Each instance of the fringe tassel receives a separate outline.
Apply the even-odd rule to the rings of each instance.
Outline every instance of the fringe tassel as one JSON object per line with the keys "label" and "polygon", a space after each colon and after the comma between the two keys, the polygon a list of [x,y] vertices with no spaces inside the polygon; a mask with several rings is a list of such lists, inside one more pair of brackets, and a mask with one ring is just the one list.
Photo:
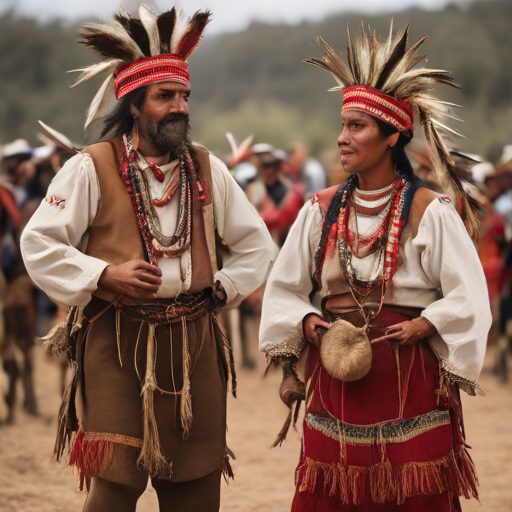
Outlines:
{"label": "fringe tassel", "polygon": [[224,478],[225,482],[229,485],[229,479],[235,480],[234,479],[234,475],[230,462],[230,458],[228,453],[226,451],[226,453],[225,457],[221,466],[221,472]]}
{"label": "fringe tassel", "polygon": [[81,325],[75,323],[79,307],[69,307],[65,322],[60,323],[53,327],[47,335],[41,338],[44,347],[50,354],[58,356],[62,353],[68,351],[70,347],[70,340],[77,334],[81,327]]}
{"label": "fringe tassel", "polygon": [[[296,424],[298,420],[301,404],[305,396],[304,387],[301,387],[298,392],[294,392],[291,396],[291,401],[290,410],[288,415],[284,423],[282,428],[271,447],[272,448],[279,446],[281,446],[286,439],[290,426],[292,423],[292,415],[293,417],[293,427],[296,431]],[[295,412],[292,411],[295,404]]]}
{"label": "fringe tassel", "polygon": [[107,467],[111,464],[113,457],[113,442],[105,440],[96,440],[92,441],[84,439],[85,431],[80,431],[77,435],[73,448],[70,455],[69,466],[77,468],[79,481],[79,487],[82,492],[84,487],[84,483],[94,477],[98,476],[102,467]]}
{"label": "fringe tassel", "polygon": [[69,407],[71,399],[72,390],[75,385],[75,381],[77,369],[76,363],[72,362],[71,366],[73,371],[73,375],[70,382],[67,386],[59,409],[57,434],[54,449],[54,459],[58,462],[60,462],[65,451],[66,451],[66,447],[71,451],[71,441],[74,434],[73,427],[70,421],[69,414]]}
{"label": "fringe tassel", "polygon": [[151,477],[160,476],[163,478],[170,478],[172,474],[172,465],[167,462],[161,451],[157,425],[154,410],[154,392],[157,387],[155,375],[156,349],[155,351],[155,336],[156,324],[149,324],[149,328],[147,346],[147,352],[146,373],[144,382],[141,393],[143,404],[143,413],[144,431],[143,446],[139,457],[137,463],[141,468],[149,472]]}
{"label": "fringe tassel", "polygon": [[116,319],[115,317],[116,325],[116,337],[118,353],[118,356],[121,368],[123,367],[123,364],[121,352],[121,311],[117,308],[115,313]]}
{"label": "fringe tassel", "polygon": [[229,366],[231,378],[232,392],[233,397],[236,398],[237,396],[236,392],[237,388],[237,381],[233,349],[230,343],[224,330],[219,322],[216,314],[212,314],[213,319],[215,327],[221,335],[223,340],[223,344],[228,356],[229,360]]}
{"label": "fringe tassel", "polygon": [[297,470],[296,481],[300,492],[314,493],[319,482],[323,481],[323,491],[330,496],[338,496],[344,504],[352,504],[357,505],[369,498],[376,503],[396,500],[399,506],[407,498],[421,494],[428,495],[452,492],[467,499],[474,497],[478,499],[478,479],[474,465],[467,451],[462,449],[456,457],[453,452],[441,459],[435,461],[419,463],[413,462],[393,467],[389,461],[381,462],[370,467],[346,466],[342,463],[323,463],[307,458]]}
{"label": "fringe tassel", "polygon": [[183,359],[183,385],[181,393],[181,402],[180,407],[181,419],[181,423],[183,430],[183,434],[182,436],[184,440],[188,439],[193,417],[190,384],[190,367],[191,361],[188,343],[188,334],[187,325],[185,317],[182,317]]}

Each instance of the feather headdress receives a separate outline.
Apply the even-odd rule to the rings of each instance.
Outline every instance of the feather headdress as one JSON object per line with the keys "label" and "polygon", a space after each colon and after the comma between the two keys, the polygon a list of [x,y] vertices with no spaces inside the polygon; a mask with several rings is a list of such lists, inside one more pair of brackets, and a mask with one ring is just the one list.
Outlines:
{"label": "feather headdress", "polygon": [[91,104],[85,124],[86,130],[93,121],[103,118],[112,112],[120,98],[139,87],[155,82],[166,81],[175,81],[190,87],[187,59],[200,43],[203,31],[210,19],[210,11],[197,12],[189,20],[174,7],[169,11],[159,14],[143,3],[139,8],[139,18],[133,17],[122,9],[115,15],[113,24],[85,23],[79,32],[82,37],[81,43],[107,59],[106,61],[73,71],[82,72],[74,86],[98,75],[107,74],[106,78]]}
{"label": "feather headdress", "polygon": [[478,235],[479,226],[474,201],[469,197],[457,172],[453,161],[441,135],[440,130],[461,135],[447,126],[442,120],[447,117],[455,118],[450,111],[455,105],[438,100],[431,94],[437,84],[443,84],[458,88],[458,84],[448,75],[449,71],[416,67],[427,55],[417,53],[428,37],[423,37],[410,47],[408,42],[409,32],[409,25],[394,35],[392,22],[389,35],[384,42],[379,41],[375,33],[370,30],[366,33],[363,26],[361,37],[355,37],[347,24],[347,65],[342,59],[321,37],[314,39],[322,54],[322,58],[305,59],[304,62],[315,65],[329,72],[337,80],[338,86],[329,90],[341,90],[344,94],[342,112],[349,110],[361,110],[394,126],[400,131],[412,138],[413,117],[417,116],[424,129],[426,140],[436,175],[441,185],[451,189],[461,200],[461,216],[471,237],[475,239]]}

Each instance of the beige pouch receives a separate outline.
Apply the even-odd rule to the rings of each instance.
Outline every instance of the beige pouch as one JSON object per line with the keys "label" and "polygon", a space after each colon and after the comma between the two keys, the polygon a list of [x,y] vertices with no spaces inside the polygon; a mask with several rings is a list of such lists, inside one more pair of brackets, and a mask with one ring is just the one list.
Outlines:
{"label": "beige pouch", "polygon": [[333,323],[323,336],[320,345],[320,356],[322,364],[327,372],[334,378],[345,381],[353,381],[358,380],[367,375],[370,369],[372,360],[372,349],[364,328],[358,328],[345,320],[339,319]]}

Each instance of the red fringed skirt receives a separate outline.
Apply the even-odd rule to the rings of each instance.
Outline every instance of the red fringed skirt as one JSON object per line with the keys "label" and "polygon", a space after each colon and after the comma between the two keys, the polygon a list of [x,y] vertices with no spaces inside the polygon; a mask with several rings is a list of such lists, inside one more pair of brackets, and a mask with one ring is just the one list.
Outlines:
{"label": "red fringed skirt", "polygon": [[[306,368],[306,411],[301,459],[296,472],[296,491],[291,512],[333,511],[342,512],[434,511],[438,512],[461,511],[458,496],[477,497],[477,475],[462,438],[462,419],[458,390],[443,380],[437,358],[427,341],[423,340],[411,346],[403,346],[387,341],[372,344],[373,359],[370,373],[360,381],[344,382],[331,377],[321,365],[318,348],[311,346]],[[386,327],[412,318],[403,312],[385,308],[377,318],[370,331],[370,340],[382,336]]]}

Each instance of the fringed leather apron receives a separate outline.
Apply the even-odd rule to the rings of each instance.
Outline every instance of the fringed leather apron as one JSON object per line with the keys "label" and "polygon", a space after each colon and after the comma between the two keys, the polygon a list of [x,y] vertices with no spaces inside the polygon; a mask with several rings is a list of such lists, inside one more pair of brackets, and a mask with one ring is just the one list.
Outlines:
{"label": "fringed leather apron", "polygon": [[[71,345],[70,354],[76,373],[63,401],[59,417],[59,429],[55,451],[58,460],[64,453],[67,445],[71,450],[69,464],[78,468],[81,489],[92,477],[101,476],[114,481],[124,480],[127,466],[134,466],[151,476],[180,482],[198,479],[220,468],[226,476],[232,476],[226,452],[226,395],[228,375],[226,352],[230,354],[230,365],[234,383],[234,369],[231,349],[217,321],[218,305],[212,295],[213,276],[216,270],[215,233],[212,204],[204,207],[194,195],[192,218],[192,277],[189,292],[175,298],[139,301],[121,297],[110,303],[94,297],[85,309],[80,332]],[[143,245],[130,198],[119,175],[122,155],[114,150],[120,147],[119,140],[94,145],[86,150],[94,160],[101,192],[101,205],[90,230],[87,254],[117,265],[137,258],[145,259]],[[208,188],[212,187],[208,152],[196,146],[195,151]],[[68,324],[81,320],[68,315]]]}

